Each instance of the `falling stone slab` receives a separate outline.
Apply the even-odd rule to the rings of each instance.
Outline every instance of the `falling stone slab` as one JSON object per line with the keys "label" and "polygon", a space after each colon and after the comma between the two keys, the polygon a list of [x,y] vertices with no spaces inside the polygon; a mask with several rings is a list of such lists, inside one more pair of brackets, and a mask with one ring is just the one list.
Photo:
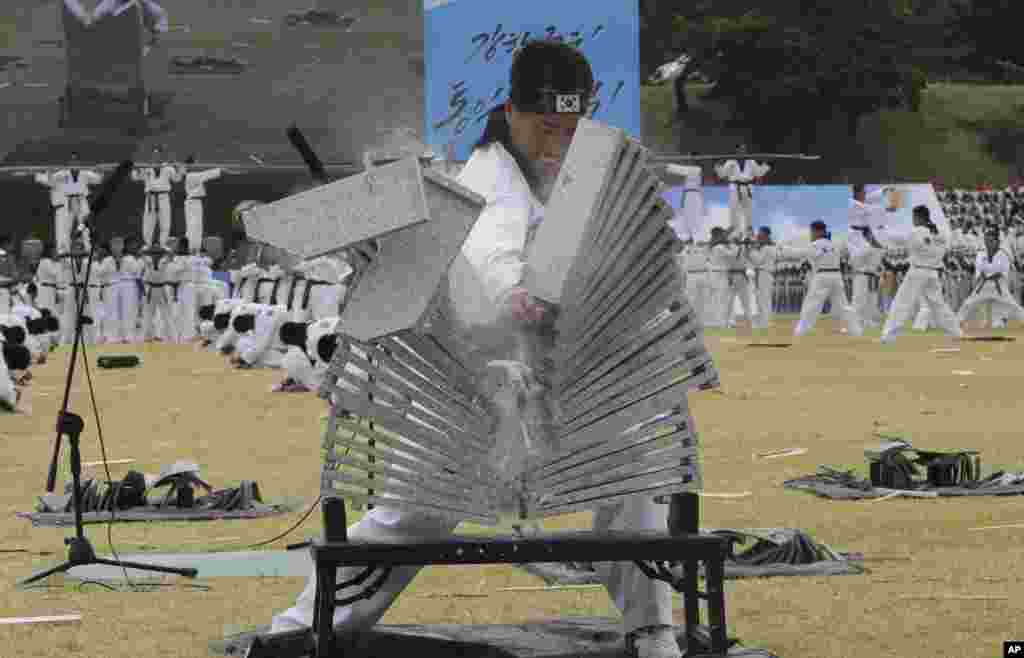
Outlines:
{"label": "falling stone slab", "polygon": [[[512,625],[382,625],[372,631],[349,635],[332,655],[348,658],[377,658],[415,654],[441,658],[579,658],[585,656],[593,658],[627,658],[621,620],[612,618],[567,618]],[[210,644],[211,652],[231,656],[242,656],[251,641],[252,633],[241,633]],[[778,658],[767,651],[734,646],[728,652],[729,658]],[[682,628],[676,627],[677,639],[682,644]]]}
{"label": "falling stone slab", "polygon": [[300,193],[272,203],[259,206],[245,213],[243,217],[247,235],[257,241],[266,243],[307,258],[322,256],[369,239],[384,236],[394,231],[428,221],[430,217],[421,167],[415,158],[410,158]]}

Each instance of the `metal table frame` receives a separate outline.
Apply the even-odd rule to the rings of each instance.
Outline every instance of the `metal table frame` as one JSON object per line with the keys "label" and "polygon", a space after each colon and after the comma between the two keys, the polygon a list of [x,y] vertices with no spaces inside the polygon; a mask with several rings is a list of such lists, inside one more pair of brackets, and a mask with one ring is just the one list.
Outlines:
{"label": "metal table frame", "polygon": [[[337,658],[343,654],[343,644],[336,641],[332,620],[337,607],[372,597],[384,583],[393,568],[398,566],[512,564],[539,562],[634,562],[648,577],[667,582],[684,597],[686,658],[719,658],[727,655],[729,644],[726,622],[724,591],[724,564],[730,549],[727,538],[699,534],[699,499],[696,493],[672,494],[667,532],[581,532],[548,534],[527,538],[509,536],[489,537],[453,536],[449,539],[396,544],[348,540],[344,501],[338,498],[325,499],[322,504],[325,531],[323,540],[313,540],[311,550],[317,574],[316,610],[312,629],[257,637],[248,651],[248,658],[315,656],[319,658]],[[699,617],[701,599],[707,603],[711,653],[701,652]],[[367,568],[351,580],[337,583],[337,568],[344,566],[363,566]],[[338,591],[366,584],[362,591],[338,600]],[[703,563],[706,582],[705,591],[698,590],[699,564]],[[681,578],[670,566],[682,563]]]}

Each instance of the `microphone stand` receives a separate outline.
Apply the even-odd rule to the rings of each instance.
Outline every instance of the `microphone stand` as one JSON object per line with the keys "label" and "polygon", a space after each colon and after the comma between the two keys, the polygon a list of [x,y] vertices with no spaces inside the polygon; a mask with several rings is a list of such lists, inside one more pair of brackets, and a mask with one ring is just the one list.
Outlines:
{"label": "microphone stand", "polygon": [[[64,573],[75,567],[95,564],[180,575],[191,578],[195,578],[199,570],[192,568],[180,568],[151,565],[99,558],[85,534],[82,509],[80,435],[84,428],[84,422],[81,417],[68,411],[71,386],[73,381],[79,348],[83,340],[83,321],[89,281],[97,240],[91,239],[86,269],[81,284],[72,286],[81,291],[77,300],[75,332],[65,385],[62,407],[57,420],[57,436],[47,482],[47,493],[54,492],[62,435],[67,435],[70,449],[70,464],[72,480],[72,501],[75,520],[75,536],[65,538],[65,543],[68,547],[68,559],[63,563],[34,574],[18,583],[23,586],[45,578],[56,573]],[[123,163],[121,168],[113,174],[104,186],[96,203],[94,217],[105,209],[118,183],[117,177],[124,179],[131,168],[131,163]],[[74,251],[68,255],[74,275]],[[90,226],[90,238],[93,233]],[[126,164],[128,169],[122,171]],[[112,504],[116,506],[116,499]]]}

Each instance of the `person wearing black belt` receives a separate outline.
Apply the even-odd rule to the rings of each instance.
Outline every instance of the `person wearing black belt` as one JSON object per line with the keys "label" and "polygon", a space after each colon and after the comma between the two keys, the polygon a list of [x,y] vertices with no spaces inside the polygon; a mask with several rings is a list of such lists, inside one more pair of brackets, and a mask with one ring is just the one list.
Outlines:
{"label": "person wearing black belt", "polygon": [[962,324],[968,322],[978,307],[986,304],[990,305],[993,318],[1001,311],[1000,315],[1020,321],[1024,321],[1024,310],[1011,295],[1009,288],[1010,264],[1006,252],[1000,249],[1000,236],[995,232],[990,232],[985,239],[986,251],[977,255],[975,265],[975,284],[972,294],[961,306],[957,320]]}
{"label": "person wearing black belt", "polygon": [[889,230],[883,230],[876,236],[881,243],[887,246],[902,247],[908,250],[910,267],[897,292],[882,332],[881,343],[890,343],[895,340],[919,304],[927,304],[937,325],[950,336],[957,338],[964,336],[959,322],[945,299],[939,274],[949,247],[948,241],[931,220],[928,206],[918,205],[913,210],[913,227],[909,233],[899,233]]}
{"label": "person wearing black belt", "polygon": [[800,313],[800,317],[793,334],[799,337],[807,334],[815,325],[827,300],[839,312],[848,334],[852,336],[859,336],[863,334],[863,328],[857,315],[846,297],[845,286],[840,270],[840,251],[831,241],[827,226],[824,222],[819,220],[810,224],[811,244],[806,248],[780,248],[780,258],[809,261],[813,270]]}
{"label": "person wearing black belt", "polygon": [[772,243],[771,228],[763,225],[759,230],[755,244],[748,250],[747,258],[754,270],[753,287],[756,300],[757,311],[751,324],[754,329],[767,329],[770,325],[773,314],[773,308],[775,288],[775,275],[778,257],[778,247]]}
{"label": "person wearing black belt", "polygon": [[166,248],[157,247],[143,250],[144,267],[142,277],[144,286],[142,320],[142,335],[146,342],[174,340],[176,335],[169,295],[174,291],[167,286],[168,281],[175,281],[168,276],[173,266],[171,253]]}
{"label": "person wearing black belt", "polygon": [[753,185],[756,180],[766,175],[771,169],[770,165],[761,164],[746,158],[746,145],[740,144],[737,150],[737,157],[727,161],[715,169],[719,178],[730,184],[730,224],[737,236],[748,237],[752,230]]}
{"label": "person wearing black belt", "polygon": [[682,251],[678,258],[684,273],[686,295],[688,300],[704,326],[708,326],[714,310],[709,279],[709,255],[706,246],[696,244],[691,241],[683,247]]}
{"label": "person wearing black belt", "polygon": [[[172,183],[179,182],[184,176],[184,168],[163,161],[163,151],[158,145],[153,148],[153,161],[151,166],[135,168],[132,173],[132,180],[144,183],[145,203],[143,215],[143,240],[148,247],[167,244],[170,237],[171,205],[170,195]],[[159,235],[155,234],[159,228]]]}

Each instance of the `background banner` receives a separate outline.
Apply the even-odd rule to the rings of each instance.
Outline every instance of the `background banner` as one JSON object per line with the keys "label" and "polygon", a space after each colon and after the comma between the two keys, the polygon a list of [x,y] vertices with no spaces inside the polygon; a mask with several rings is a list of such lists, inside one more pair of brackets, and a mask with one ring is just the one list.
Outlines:
{"label": "background banner", "polygon": [[[808,186],[759,186],[754,189],[753,212],[753,225],[755,230],[762,226],[770,226],[776,242],[800,244],[809,242],[809,226],[813,221],[822,220],[828,224],[834,241],[841,243],[846,241],[852,192],[851,186],[843,185]],[[932,218],[941,231],[949,234],[950,226],[932,186],[928,184],[894,184],[890,185],[867,185],[868,196],[884,187],[894,189],[901,198],[900,209],[884,215],[887,227],[897,231],[909,231],[912,226],[912,208],[923,204],[930,209]],[[704,211],[696,231],[696,240],[708,240],[713,226],[729,227],[729,186],[703,187]],[[680,202],[683,195],[681,186],[668,190],[664,197],[677,211],[677,222],[684,222]]]}
{"label": "background banner", "polygon": [[585,3],[532,0],[498,3],[487,0],[425,0],[425,13],[426,127],[427,143],[440,155],[459,161],[468,159],[473,144],[482,134],[488,111],[508,98],[508,75],[514,51],[530,39],[559,37],[581,49],[591,63],[598,89],[591,111],[592,118],[624,130],[635,138],[641,138],[638,0],[589,0]]}

